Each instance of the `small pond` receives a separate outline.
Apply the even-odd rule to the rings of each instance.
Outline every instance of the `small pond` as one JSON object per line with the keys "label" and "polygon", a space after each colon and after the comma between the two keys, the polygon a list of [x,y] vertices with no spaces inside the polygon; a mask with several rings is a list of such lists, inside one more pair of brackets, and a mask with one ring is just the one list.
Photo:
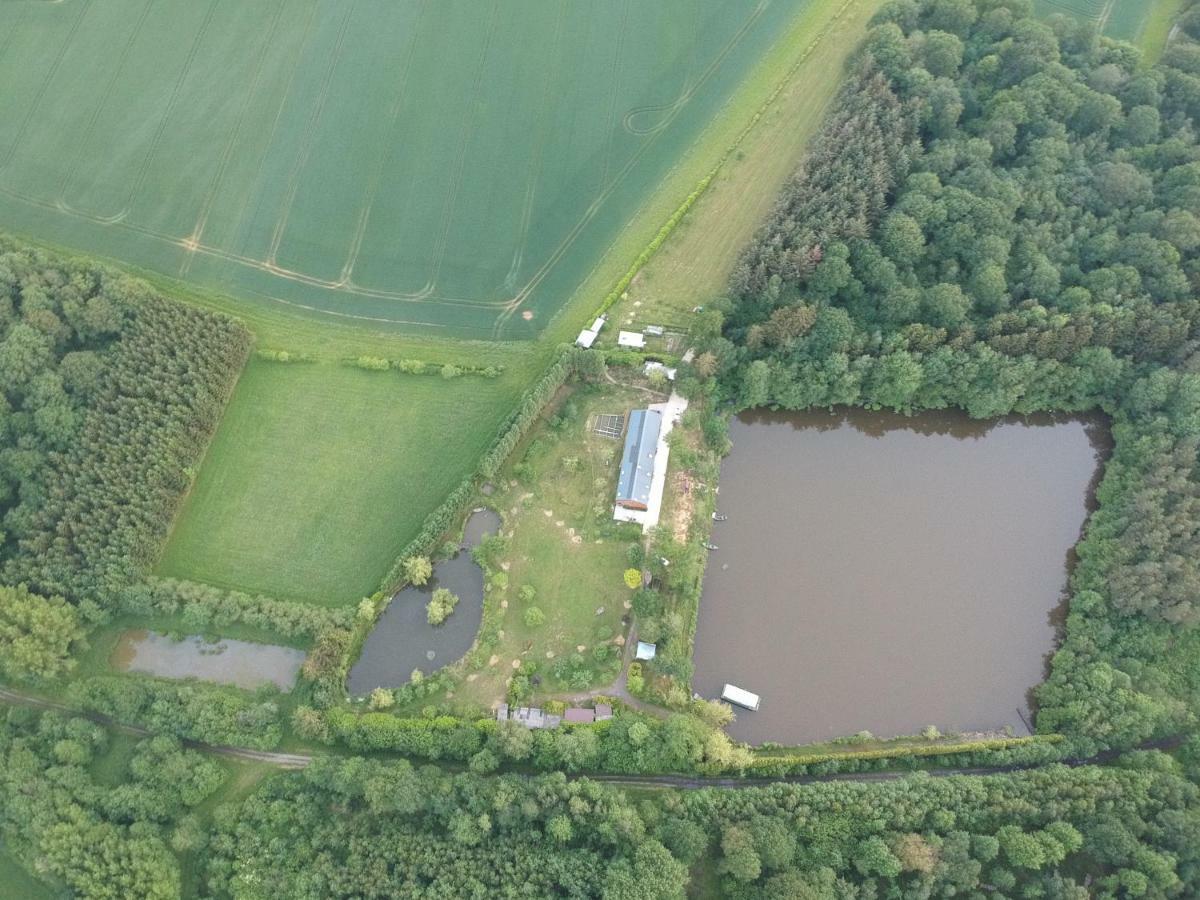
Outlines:
{"label": "small pond", "polygon": [[[348,689],[351,696],[363,696],[378,687],[399,687],[409,682],[412,671],[419,668],[426,675],[463,657],[473,644],[482,620],[484,586],[483,573],[468,552],[487,535],[498,531],[501,524],[500,515],[489,509],[481,509],[472,514],[465,526],[462,549],[453,557],[435,564],[430,582],[420,587],[407,586],[395,595],[364,644],[361,655],[349,673]],[[451,616],[438,626],[428,625],[426,607],[433,591],[445,587],[458,596],[460,601]]]}
{"label": "small pond", "polygon": [[192,636],[178,642],[167,635],[148,630],[131,630],[122,634],[111,657],[112,666],[121,671],[141,672],[168,678],[193,678],[251,689],[272,683],[285,693],[293,687],[306,655],[303,651],[287,647],[224,639],[212,643],[199,636]]}
{"label": "small pond", "polygon": [[878,736],[912,734],[931,724],[945,731],[984,731],[1010,726],[1024,734],[1031,688],[1040,683],[1055,644],[1069,568],[1110,438],[1100,419],[1042,416],[979,422],[949,411],[911,417],[861,410],[786,414],[754,410],[731,422],[732,452],[722,465],[718,511],[729,518],[715,522],[696,639],[694,688],[704,697],[717,697],[726,681],[762,696],[759,712],[739,710],[730,734],[750,742],[808,743],[869,730]]}

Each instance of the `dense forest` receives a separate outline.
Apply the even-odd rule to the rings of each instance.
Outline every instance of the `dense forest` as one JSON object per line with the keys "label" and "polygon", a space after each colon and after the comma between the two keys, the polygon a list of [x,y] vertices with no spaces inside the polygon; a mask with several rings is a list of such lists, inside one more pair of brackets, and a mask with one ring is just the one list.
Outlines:
{"label": "dense forest", "polygon": [[116,592],[141,577],[156,559],[178,503],[225,406],[249,350],[249,334],[234,321],[163,299],[140,281],[88,261],[57,256],[4,239],[0,241],[0,573],[7,584],[24,583],[38,593],[64,596],[87,612],[116,603]]}
{"label": "dense forest", "polygon": [[700,873],[727,896],[859,900],[944,897],[1157,898],[1195,896],[1200,887],[1200,788],[1184,778],[1178,763],[1159,752],[1135,754],[1113,767],[1060,767],[991,777],[918,778],[890,783],[787,785],[739,790],[705,789],[634,796],[584,779],[457,774],[397,761],[327,757],[300,773],[272,775],[245,799],[227,797],[228,769],[164,736],[137,740],[114,769],[112,740],[104,729],[78,718],[9,709],[0,724],[0,841],[33,869],[82,897],[178,897],[184,876],[179,859],[190,860],[200,894],[217,897],[601,897],[621,900],[681,898],[691,872]]}

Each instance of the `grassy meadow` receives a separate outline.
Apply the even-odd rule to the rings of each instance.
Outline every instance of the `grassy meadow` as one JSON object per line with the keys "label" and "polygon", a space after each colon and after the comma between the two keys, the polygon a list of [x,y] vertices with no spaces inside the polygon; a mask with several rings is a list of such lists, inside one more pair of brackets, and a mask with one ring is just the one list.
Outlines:
{"label": "grassy meadow", "polygon": [[308,316],[455,337],[532,337],[539,332],[800,10],[823,0],[554,4],[529,0],[334,4],[325,0],[268,0],[262,3],[108,0],[104,3],[0,3],[0,213],[10,228],[235,294],[248,307],[282,307]]}
{"label": "grassy meadow", "polygon": [[519,377],[484,378],[466,375],[448,382],[440,377],[366,371],[330,363],[282,363],[253,359],[244,373],[158,568],[159,574],[327,605],[350,602],[373,593],[398,552],[418,531],[425,517],[474,466],[523,387]]}

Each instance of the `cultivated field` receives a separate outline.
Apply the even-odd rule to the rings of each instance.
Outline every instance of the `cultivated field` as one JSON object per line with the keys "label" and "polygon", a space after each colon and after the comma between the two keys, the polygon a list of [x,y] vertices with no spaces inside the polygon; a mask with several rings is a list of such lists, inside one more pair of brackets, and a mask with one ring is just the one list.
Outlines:
{"label": "cultivated field", "polygon": [[0,5],[0,215],[10,228],[229,291],[249,305],[283,305],[307,314],[451,336],[529,337],[539,330],[592,269],[597,259],[807,0],[751,0],[698,4],[686,1],[543,4],[537,0],[453,2],[162,0],[69,0],[59,3],[13,0]]}
{"label": "cultivated field", "polygon": [[365,371],[329,363],[282,363],[252,360],[244,373],[158,569],[159,573],[248,591],[327,604],[351,602],[373,593],[398,552],[416,533],[424,519],[474,466],[523,387],[523,373],[491,379],[468,375],[448,382],[439,377]]}
{"label": "cultivated field", "polygon": [[1148,53],[1155,57],[1161,52],[1169,27],[1169,20],[1182,6],[1181,0],[1035,0],[1035,9],[1038,14],[1048,16],[1057,13],[1069,15],[1095,23],[1105,36],[1138,44]]}

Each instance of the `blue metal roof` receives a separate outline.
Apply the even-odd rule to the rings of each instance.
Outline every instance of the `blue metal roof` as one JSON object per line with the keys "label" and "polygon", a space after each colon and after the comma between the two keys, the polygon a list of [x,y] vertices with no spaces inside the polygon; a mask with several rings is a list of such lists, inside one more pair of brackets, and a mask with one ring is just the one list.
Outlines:
{"label": "blue metal roof", "polygon": [[631,411],[620,472],[616,501],[619,505],[629,505],[645,508],[649,502],[650,490],[662,421],[662,413],[656,410],[639,409]]}

